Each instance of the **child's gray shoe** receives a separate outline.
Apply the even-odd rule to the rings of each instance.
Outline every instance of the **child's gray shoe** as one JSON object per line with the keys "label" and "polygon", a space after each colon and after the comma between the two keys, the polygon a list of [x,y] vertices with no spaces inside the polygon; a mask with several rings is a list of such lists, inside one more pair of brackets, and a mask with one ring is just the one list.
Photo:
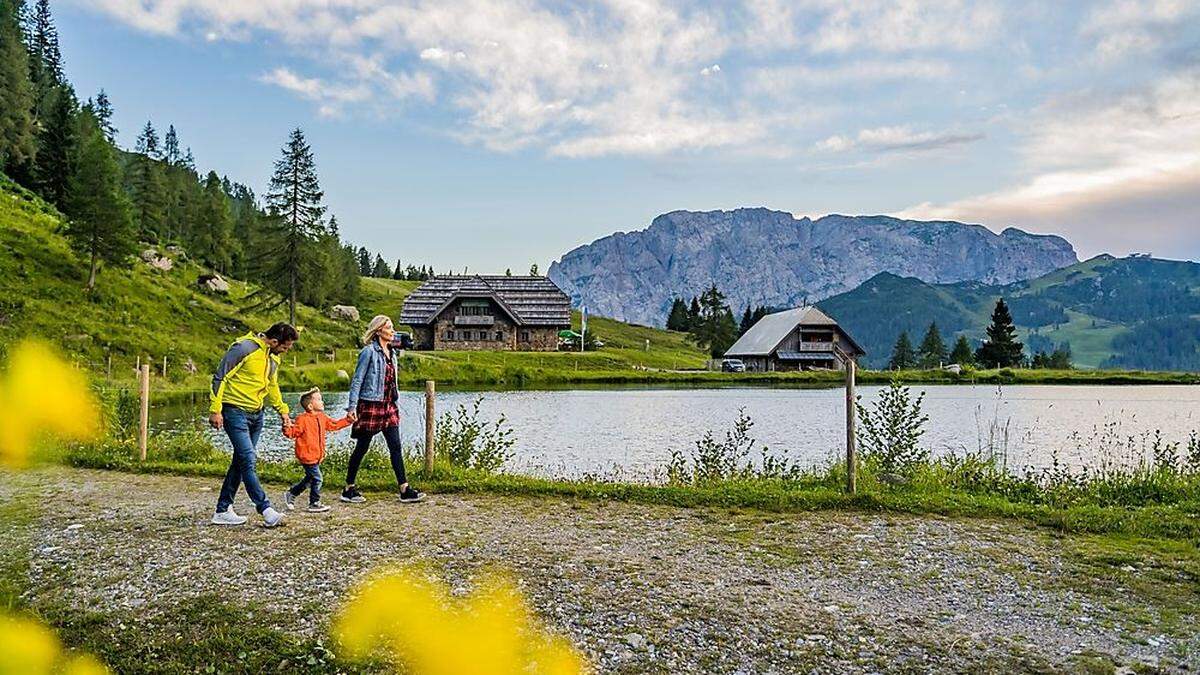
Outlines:
{"label": "child's gray shoe", "polygon": [[292,494],[290,489],[285,491],[284,500],[286,507],[288,511],[294,510],[295,506],[296,496]]}
{"label": "child's gray shoe", "polygon": [[215,525],[232,526],[244,525],[247,521],[246,517],[240,516],[233,511],[231,506],[224,511],[215,513],[210,522]]}
{"label": "child's gray shoe", "polygon": [[282,525],[284,516],[272,507],[268,507],[262,514],[263,518],[263,526],[267,528],[273,528]]}
{"label": "child's gray shoe", "polygon": [[307,511],[313,513],[326,512],[330,510],[330,507],[320,502],[319,502],[309,504]]}

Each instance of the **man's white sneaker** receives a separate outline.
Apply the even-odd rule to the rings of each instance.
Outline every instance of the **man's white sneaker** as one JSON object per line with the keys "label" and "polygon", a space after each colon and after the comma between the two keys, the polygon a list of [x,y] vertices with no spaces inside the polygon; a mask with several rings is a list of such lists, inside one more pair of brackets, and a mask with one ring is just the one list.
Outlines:
{"label": "man's white sneaker", "polygon": [[211,521],[212,524],[217,525],[233,526],[242,525],[247,522],[247,518],[236,514],[230,506],[226,511],[215,513]]}
{"label": "man's white sneaker", "polygon": [[287,510],[290,511],[294,509],[295,507],[296,496],[291,493],[290,489],[285,491],[284,496],[284,500]]}
{"label": "man's white sneaker", "polygon": [[279,526],[283,524],[283,514],[277,511],[273,507],[269,507],[262,513],[263,519],[263,526],[267,528],[271,528]]}

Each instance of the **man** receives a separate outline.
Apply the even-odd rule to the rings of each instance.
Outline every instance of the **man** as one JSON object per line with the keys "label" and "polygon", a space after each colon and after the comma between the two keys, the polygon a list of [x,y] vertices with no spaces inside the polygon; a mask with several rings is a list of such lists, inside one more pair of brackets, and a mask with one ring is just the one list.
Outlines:
{"label": "man", "polygon": [[223,483],[212,523],[219,525],[243,525],[248,519],[233,512],[232,505],[240,483],[244,482],[249,496],[268,529],[282,524],[283,515],[272,507],[258,479],[256,472],[256,447],[262,430],[264,415],[264,401],[277,411],[285,431],[291,424],[288,406],[283,402],[278,384],[278,371],[281,355],[289,350],[298,338],[297,330],[289,324],[280,322],[261,334],[249,334],[233,343],[222,359],[213,378],[209,420],[214,429],[225,429],[233,448],[230,466]]}

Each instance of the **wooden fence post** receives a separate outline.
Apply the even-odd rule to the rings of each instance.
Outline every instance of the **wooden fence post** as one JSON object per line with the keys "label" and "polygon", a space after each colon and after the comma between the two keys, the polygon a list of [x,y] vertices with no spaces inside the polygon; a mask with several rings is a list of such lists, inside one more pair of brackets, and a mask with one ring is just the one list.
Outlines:
{"label": "wooden fence post", "polygon": [[150,365],[147,363],[141,365],[139,374],[140,406],[139,431],[139,452],[141,461],[145,461],[147,452],[148,436],[149,385],[150,371]]}
{"label": "wooden fence post", "polygon": [[425,437],[424,460],[424,468],[427,475],[432,472],[434,455],[435,431],[435,381],[427,379],[425,389]]}
{"label": "wooden fence post", "polygon": [[165,379],[167,375],[167,370],[168,358],[165,354],[163,357],[162,373],[162,377]]}
{"label": "wooden fence post", "polygon": [[852,495],[856,493],[857,457],[856,419],[856,403],[855,384],[856,364],[852,357],[847,355],[845,370],[846,429],[846,456],[847,476],[846,489],[848,493]]}

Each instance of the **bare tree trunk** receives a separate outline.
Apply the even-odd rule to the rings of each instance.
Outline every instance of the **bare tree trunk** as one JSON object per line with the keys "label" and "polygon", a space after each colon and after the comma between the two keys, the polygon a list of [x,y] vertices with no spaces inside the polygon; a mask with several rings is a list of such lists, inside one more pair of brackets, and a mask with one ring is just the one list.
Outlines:
{"label": "bare tree trunk", "polygon": [[89,277],[85,289],[89,293],[94,290],[98,266],[98,258],[94,246],[91,253],[91,259]]}

